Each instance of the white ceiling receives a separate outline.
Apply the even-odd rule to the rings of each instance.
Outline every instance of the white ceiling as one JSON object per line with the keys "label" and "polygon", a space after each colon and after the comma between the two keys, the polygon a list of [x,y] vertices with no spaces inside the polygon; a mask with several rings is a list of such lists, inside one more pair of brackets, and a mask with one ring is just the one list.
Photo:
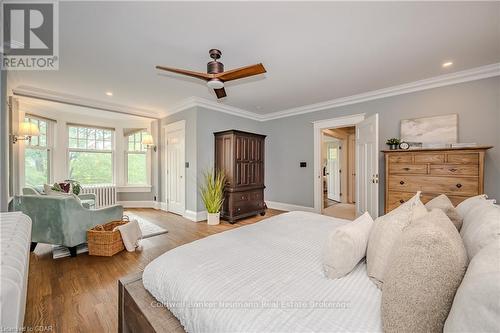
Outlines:
{"label": "white ceiling", "polygon": [[[158,64],[206,72],[209,48],[219,48],[223,53],[222,61],[227,69],[263,62],[268,71],[265,75],[226,83],[227,96],[222,103],[257,113],[264,114],[370,91],[484,65],[500,62],[500,2],[469,3],[465,2],[344,3],[334,2],[309,3],[219,2],[206,3],[128,2],[60,2],[60,66],[58,71],[28,71],[8,72],[9,86],[30,86],[150,111],[154,114],[166,112],[186,98],[193,96],[217,100],[203,81],[156,71],[153,67]],[[453,61],[455,65],[445,69],[440,66],[445,61]],[[105,96],[105,91],[113,91],[114,97]]]}

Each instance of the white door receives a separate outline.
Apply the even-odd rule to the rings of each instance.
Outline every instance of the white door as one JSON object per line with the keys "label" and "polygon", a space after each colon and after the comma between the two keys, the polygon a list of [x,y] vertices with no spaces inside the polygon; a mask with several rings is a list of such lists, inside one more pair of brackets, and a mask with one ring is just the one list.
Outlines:
{"label": "white door", "polygon": [[328,199],[336,201],[340,201],[340,157],[339,144],[335,142],[329,142],[327,145],[327,195]]}
{"label": "white door", "polygon": [[185,210],[185,140],[185,129],[177,129],[169,131],[167,128],[166,139],[166,166],[165,170],[166,176],[166,196],[167,210],[177,214],[183,215]]}
{"label": "white door", "polygon": [[378,165],[379,167],[378,150],[378,113],[356,124],[356,208],[358,216],[367,211],[368,211],[374,220],[378,215],[378,208],[379,204],[378,200],[379,194],[378,190],[379,176]]}

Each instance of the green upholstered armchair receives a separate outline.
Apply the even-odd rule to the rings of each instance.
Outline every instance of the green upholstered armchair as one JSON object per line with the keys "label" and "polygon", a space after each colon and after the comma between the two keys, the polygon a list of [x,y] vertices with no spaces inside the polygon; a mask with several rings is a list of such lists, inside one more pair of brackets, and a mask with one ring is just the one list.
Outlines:
{"label": "green upholstered armchair", "polygon": [[[89,193],[85,194],[79,194],[78,197],[80,200],[83,207],[91,209],[95,208],[95,202],[96,198],[95,194]],[[43,187],[41,186],[37,186],[35,187],[26,187],[22,189],[23,196],[24,195],[42,195],[43,191]]]}
{"label": "green upholstered armchair", "polygon": [[86,235],[86,231],[96,225],[106,223],[113,220],[120,220],[123,215],[123,206],[117,205],[99,209],[88,209],[82,206],[80,202],[72,196],[27,195],[14,197],[13,208],[16,211],[21,211],[32,219],[32,252],[38,242],[66,246],[70,251],[71,256],[76,256],[76,246],[87,241]]}

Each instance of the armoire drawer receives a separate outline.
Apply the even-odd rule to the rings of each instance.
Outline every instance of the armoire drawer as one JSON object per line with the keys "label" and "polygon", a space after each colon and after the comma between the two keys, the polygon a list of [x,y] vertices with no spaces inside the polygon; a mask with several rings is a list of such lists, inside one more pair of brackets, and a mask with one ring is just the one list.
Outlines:
{"label": "armoire drawer", "polygon": [[391,190],[407,192],[415,192],[419,191],[435,193],[439,193],[460,195],[464,196],[468,195],[470,196],[477,195],[479,191],[478,177],[457,177],[435,176],[416,176],[394,175],[389,177],[388,188]]}
{"label": "armoire drawer", "polygon": [[426,174],[427,172],[427,165],[425,164],[410,164],[394,163],[389,165],[389,173],[392,174]]}
{"label": "armoire drawer", "polygon": [[430,175],[456,175],[475,176],[479,176],[479,165],[465,164],[459,165],[461,164],[444,164],[440,165],[430,165]]}

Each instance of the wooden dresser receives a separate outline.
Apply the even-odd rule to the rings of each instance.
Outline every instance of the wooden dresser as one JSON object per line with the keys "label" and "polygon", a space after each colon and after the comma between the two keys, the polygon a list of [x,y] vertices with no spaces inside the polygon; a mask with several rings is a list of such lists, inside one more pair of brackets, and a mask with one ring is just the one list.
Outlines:
{"label": "wooden dresser", "polygon": [[221,217],[232,223],[239,219],[258,214],[265,214],[266,206],[264,200],[264,161],[265,135],[251,133],[235,130],[226,131],[214,133],[215,137],[215,170],[224,170],[227,178],[225,189],[225,199],[221,213]]}
{"label": "wooden dresser", "polygon": [[484,193],[484,162],[485,152],[492,146],[480,146],[475,148],[399,150],[387,150],[383,151],[385,155],[385,213],[389,212],[412,197],[418,191],[422,191],[422,202],[426,202],[441,194],[446,194],[455,206],[466,198]]}

